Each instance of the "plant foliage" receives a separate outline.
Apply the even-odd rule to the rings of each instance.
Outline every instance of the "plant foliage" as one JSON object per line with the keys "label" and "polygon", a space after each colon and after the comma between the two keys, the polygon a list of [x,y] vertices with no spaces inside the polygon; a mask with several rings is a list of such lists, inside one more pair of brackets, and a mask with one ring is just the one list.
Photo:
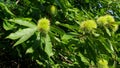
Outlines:
{"label": "plant foliage", "polygon": [[[27,59],[37,64],[30,63],[34,65],[32,66],[47,68],[100,68],[119,68],[120,66],[120,34],[119,28],[120,22],[120,1],[118,0],[0,0],[0,53],[0,57],[4,55],[1,54],[6,54],[5,52],[9,53],[10,56],[14,58],[15,57],[22,59],[24,58]],[[3,64],[1,60],[0,63],[0,67],[4,66],[4,62]],[[19,66],[19,62],[18,65],[16,66]],[[29,63],[28,68],[30,65]],[[25,63],[28,61],[24,62]]]}

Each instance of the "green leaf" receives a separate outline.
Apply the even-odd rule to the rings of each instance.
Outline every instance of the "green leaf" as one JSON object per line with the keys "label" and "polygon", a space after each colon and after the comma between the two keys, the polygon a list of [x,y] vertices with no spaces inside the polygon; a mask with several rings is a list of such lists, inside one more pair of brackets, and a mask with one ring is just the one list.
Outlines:
{"label": "green leaf", "polygon": [[5,38],[9,38],[13,40],[19,39],[21,37],[26,33],[26,29],[22,29],[24,30],[19,30],[14,33],[12,33],[8,36]]}
{"label": "green leaf", "polygon": [[60,28],[56,26],[51,26],[51,28],[50,28],[52,32],[57,33],[57,35],[60,34],[58,35],[63,36],[64,32],[65,34],[64,30],[63,30]]}
{"label": "green leaf", "polygon": [[13,18],[15,19],[11,19],[8,21],[13,22],[17,24],[22,25],[28,27],[36,27],[36,25],[32,22],[27,19],[26,21],[26,18]]}
{"label": "green leaf", "polygon": [[67,28],[73,31],[80,29],[78,28],[79,27],[75,25],[63,24],[62,23],[60,24],[59,25]]}
{"label": "green leaf", "polygon": [[20,38],[14,45],[15,46],[22,43],[31,37],[37,29],[38,28],[25,28],[27,29],[20,30],[14,33],[12,33],[8,36],[5,38],[9,38],[14,40]]}
{"label": "green leaf", "polygon": [[13,30],[11,29],[16,28],[14,24],[12,24],[5,20],[5,22],[3,24],[3,28],[6,30]]}
{"label": "green leaf", "polygon": [[21,50],[18,48],[16,48],[17,52],[19,57],[22,57]]}
{"label": "green leaf", "polygon": [[55,0],[55,1],[59,6],[60,8],[65,9],[64,2],[62,3],[61,1],[63,0]]}
{"label": "green leaf", "polygon": [[48,34],[47,33],[45,40],[45,51],[48,55],[49,57],[53,55],[52,46],[50,38]]}
{"label": "green leaf", "polygon": [[105,27],[106,32],[110,37],[111,35],[111,33],[109,29]]}
{"label": "green leaf", "polygon": [[0,2],[0,6],[2,9],[3,10],[4,10],[11,15],[14,16],[14,14],[9,10],[5,4]]}
{"label": "green leaf", "polygon": [[42,65],[44,64],[38,60],[36,60],[37,64]]}
{"label": "green leaf", "polygon": [[78,54],[81,58],[81,61],[87,64],[88,66],[90,64],[87,58],[85,57],[80,53]]}
{"label": "green leaf", "polygon": [[108,52],[109,53],[111,54],[112,52],[108,43],[107,44],[108,40],[107,42],[103,39],[102,38],[99,40],[104,47]]}
{"label": "green leaf", "polygon": [[33,53],[34,51],[35,50],[31,47],[27,49],[26,53]]}
{"label": "green leaf", "polygon": [[89,3],[89,0],[85,0],[86,3]]}
{"label": "green leaf", "polygon": [[70,38],[71,39],[74,37],[71,35],[64,34],[62,38],[62,40],[64,43],[68,43]]}

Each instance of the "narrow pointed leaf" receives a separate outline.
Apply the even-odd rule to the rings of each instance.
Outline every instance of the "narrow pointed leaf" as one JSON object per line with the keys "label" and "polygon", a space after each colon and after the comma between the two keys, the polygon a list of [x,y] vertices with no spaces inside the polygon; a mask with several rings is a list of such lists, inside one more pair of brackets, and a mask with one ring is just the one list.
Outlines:
{"label": "narrow pointed leaf", "polygon": [[78,55],[80,56],[82,62],[83,62],[89,65],[90,64],[86,57],[84,57],[84,54],[83,56],[80,52]]}
{"label": "narrow pointed leaf", "polygon": [[0,6],[2,9],[3,10],[4,10],[11,15],[14,16],[14,14],[9,10],[5,4],[0,2]]}
{"label": "narrow pointed leaf", "polygon": [[3,28],[6,30],[13,30],[11,29],[16,28],[14,24],[8,23],[10,22],[5,21],[3,24]]}
{"label": "narrow pointed leaf", "polygon": [[[18,32],[12,33],[8,36],[6,38],[13,39],[13,40],[19,39],[19,40],[14,44],[15,47],[16,45],[23,43],[25,41],[28,39],[33,35],[37,28],[26,28],[27,29],[19,30],[17,31]],[[20,39],[19,38],[20,38]]]}
{"label": "narrow pointed leaf", "polygon": [[45,43],[46,43],[45,47],[45,51],[48,55],[49,57],[53,55],[52,46],[49,35],[46,35]]}
{"label": "narrow pointed leaf", "polygon": [[110,37],[111,35],[110,30],[107,28],[105,28],[106,32]]}
{"label": "narrow pointed leaf", "polygon": [[16,19],[12,19],[8,20],[11,22],[15,22],[14,23],[28,27],[36,27],[36,25],[34,23],[24,19],[20,18],[14,18]]}
{"label": "narrow pointed leaf", "polygon": [[33,35],[36,30],[36,28],[27,28],[25,33],[24,34],[14,45],[15,46],[20,44],[27,40]]}
{"label": "narrow pointed leaf", "polygon": [[25,35],[28,28],[27,29],[19,30],[14,33],[11,33],[9,36],[5,37],[13,40],[14,40],[18,39],[24,35],[24,33]]}

